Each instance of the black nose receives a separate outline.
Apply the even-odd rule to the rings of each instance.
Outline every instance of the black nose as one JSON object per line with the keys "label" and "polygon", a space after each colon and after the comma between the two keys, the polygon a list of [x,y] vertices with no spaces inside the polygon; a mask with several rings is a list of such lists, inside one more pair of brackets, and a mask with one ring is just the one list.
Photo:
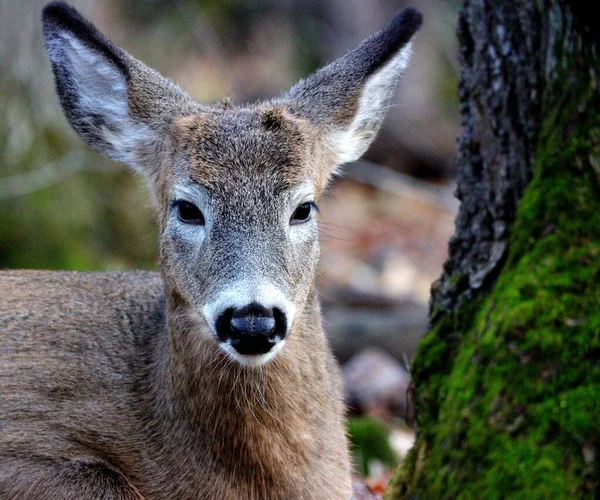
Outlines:
{"label": "black nose", "polygon": [[241,354],[248,355],[257,355],[264,354],[270,351],[272,347],[284,338],[287,332],[287,324],[285,316],[282,311],[276,308],[268,309],[258,304],[254,303],[241,308],[229,308],[217,319],[216,326],[218,338],[223,342],[227,342]]}

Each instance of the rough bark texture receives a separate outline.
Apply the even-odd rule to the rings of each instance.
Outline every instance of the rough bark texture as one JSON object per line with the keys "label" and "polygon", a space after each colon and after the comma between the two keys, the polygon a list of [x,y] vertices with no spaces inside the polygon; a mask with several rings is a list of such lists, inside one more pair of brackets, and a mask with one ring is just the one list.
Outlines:
{"label": "rough bark texture", "polygon": [[445,265],[445,273],[434,286],[432,292],[432,320],[456,306],[461,299],[471,300],[492,277],[501,264],[506,254],[509,229],[514,220],[518,203],[531,176],[536,136],[538,131],[537,112],[539,106],[538,77],[539,73],[540,27],[532,2],[512,2],[472,1],[465,4],[459,16],[458,34],[460,45],[461,79],[459,89],[463,132],[458,141],[459,173],[457,192],[461,205],[456,221],[456,231],[449,245],[450,257]]}
{"label": "rough bark texture", "polygon": [[443,276],[432,289],[431,330],[423,341],[412,369],[418,412],[418,441],[389,487],[388,498],[594,498],[600,494],[598,483],[600,449],[600,151],[600,114],[598,36],[593,30],[594,14],[582,3],[553,0],[467,0],[461,11],[458,30],[461,47],[462,76],[460,90],[464,132],[459,140],[459,197],[462,203]]}

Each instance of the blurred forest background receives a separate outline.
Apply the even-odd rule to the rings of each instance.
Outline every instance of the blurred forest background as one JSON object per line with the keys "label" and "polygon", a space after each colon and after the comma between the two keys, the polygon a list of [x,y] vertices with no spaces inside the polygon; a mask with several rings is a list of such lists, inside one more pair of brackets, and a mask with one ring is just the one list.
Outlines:
{"label": "blurred forest background", "polygon": [[[320,284],[328,333],[343,367],[349,402],[357,414],[371,414],[400,430],[406,404],[407,369],[421,335],[425,333],[430,284],[440,275],[458,204],[453,195],[455,172],[455,141],[460,125],[457,100],[458,63],[455,30],[459,0],[416,0],[409,2],[423,11],[426,22],[414,45],[414,55],[380,135],[362,161],[347,166],[344,176],[335,181],[320,208],[322,252]],[[40,15],[44,0],[0,0],[0,268],[29,268],[85,270],[156,269],[157,241],[152,204],[142,180],[120,165],[91,152],[68,126],[60,111],[49,64],[43,51]],[[356,46],[364,38],[386,24],[396,12],[410,3],[396,0],[73,0],[69,1],[119,45],[178,83],[197,99],[211,103],[228,96],[237,104],[277,95],[299,79]],[[392,443],[401,457],[412,436],[406,429]],[[355,436],[373,424],[363,420],[356,420]]]}

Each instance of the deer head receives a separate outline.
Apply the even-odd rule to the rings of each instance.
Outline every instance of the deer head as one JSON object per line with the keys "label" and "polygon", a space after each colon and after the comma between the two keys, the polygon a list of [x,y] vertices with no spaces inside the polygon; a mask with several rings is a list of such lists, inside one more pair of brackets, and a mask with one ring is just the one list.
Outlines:
{"label": "deer head", "polygon": [[387,27],[368,38],[354,50],[294,86],[288,93],[271,101],[239,107],[203,105],[195,101],[177,86],[115,45],[73,9],[60,1],[44,8],[44,34],[55,77],[59,98],[69,123],[93,149],[113,159],[127,163],[147,178],[157,202],[160,233],[160,265],[169,297],[179,310],[198,326],[199,338],[215,345],[244,365],[261,365],[277,354],[291,336],[302,335],[302,321],[307,309],[313,308],[315,274],[319,253],[316,207],[329,179],[341,164],[358,159],[365,152],[378,130],[410,55],[410,40],[421,24],[421,14],[410,8],[397,15]]}

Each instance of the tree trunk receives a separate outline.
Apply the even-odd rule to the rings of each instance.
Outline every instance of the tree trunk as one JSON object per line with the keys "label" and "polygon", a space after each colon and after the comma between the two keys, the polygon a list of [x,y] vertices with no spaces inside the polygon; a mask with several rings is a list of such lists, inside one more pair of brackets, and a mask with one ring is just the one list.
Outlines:
{"label": "tree trunk", "polygon": [[387,498],[568,498],[593,498],[599,496],[600,422],[600,111],[598,37],[592,3],[560,0],[467,0],[461,10],[458,29],[462,70],[460,92],[463,133],[459,139],[459,176],[457,194],[462,202],[443,275],[432,288],[431,329],[422,342],[412,368],[418,427],[417,443],[392,480]]}

